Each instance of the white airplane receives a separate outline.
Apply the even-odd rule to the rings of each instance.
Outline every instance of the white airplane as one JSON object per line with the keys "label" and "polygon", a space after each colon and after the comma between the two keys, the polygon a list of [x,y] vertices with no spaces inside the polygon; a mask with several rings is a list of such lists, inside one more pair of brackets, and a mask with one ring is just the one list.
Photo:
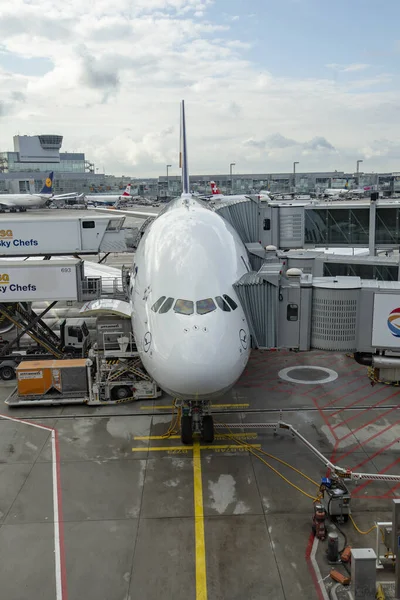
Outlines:
{"label": "white airplane", "polygon": [[328,188],[324,190],[323,195],[328,196],[336,196],[347,195],[349,192],[349,190],[344,188],[342,189]]}
{"label": "white airplane", "polygon": [[23,212],[28,208],[35,208],[45,206],[53,196],[53,181],[54,173],[50,172],[49,176],[46,179],[42,190],[36,194],[0,194],[0,212],[4,212],[7,208],[12,212],[20,211]]}
{"label": "white airplane", "polygon": [[[209,198],[213,200],[222,200],[227,201],[231,200],[242,199],[248,196],[250,194],[232,195],[224,195],[219,189],[217,185],[214,181],[210,182],[211,191],[211,195]],[[258,193],[253,195],[257,195],[259,199],[270,199],[270,193],[264,190],[263,190]]]}
{"label": "white airplane", "polygon": [[131,184],[128,184],[125,190],[122,194],[117,195],[113,194],[93,194],[85,195],[86,201],[91,204],[97,205],[108,206],[114,206],[118,204],[119,200],[124,199],[131,199]]}
{"label": "white airplane", "polygon": [[210,401],[228,391],[241,375],[248,361],[250,350],[250,335],[246,318],[233,284],[249,270],[246,248],[231,225],[206,205],[190,194],[184,104],[182,100],[181,111],[181,144],[183,193],[180,198],[171,201],[158,217],[148,226],[137,248],[130,285],[133,332],[141,359],[146,370],[164,391],[183,402],[183,414],[181,422],[182,443],[191,443],[193,431],[202,435],[203,440],[210,443],[214,437]]}
{"label": "white airplane", "polygon": [[245,246],[230,224],[203,202],[189,193],[189,181],[184,104],[182,100],[181,111],[181,145],[183,193],[179,198],[172,200],[146,229],[136,251],[129,287],[133,334],[144,367],[159,387],[182,402],[181,437],[184,444],[192,444],[193,432],[200,434],[204,442],[211,443],[215,437],[211,412],[211,400],[226,393],[240,377],[247,363],[250,352],[250,338],[248,322],[233,284],[250,270]]}

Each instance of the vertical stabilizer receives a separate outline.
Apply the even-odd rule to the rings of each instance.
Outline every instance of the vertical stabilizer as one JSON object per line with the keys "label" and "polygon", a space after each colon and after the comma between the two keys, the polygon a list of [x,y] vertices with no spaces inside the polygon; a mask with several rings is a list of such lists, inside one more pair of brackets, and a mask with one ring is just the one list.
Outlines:
{"label": "vertical stabilizer", "polygon": [[181,128],[180,151],[180,166],[182,170],[182,190],[183,194],[189,194],[189,171],[188,166],[187,145],[186,132],[185,113],[185,109],[184,100],[182,100],[181,105]]}
{"label": "vertical stabilizer", "polygon": [[46,179],[43,187],[40,192],[41,195],[49,195],[53,194],[53,182],[54,172],[52,171]]}

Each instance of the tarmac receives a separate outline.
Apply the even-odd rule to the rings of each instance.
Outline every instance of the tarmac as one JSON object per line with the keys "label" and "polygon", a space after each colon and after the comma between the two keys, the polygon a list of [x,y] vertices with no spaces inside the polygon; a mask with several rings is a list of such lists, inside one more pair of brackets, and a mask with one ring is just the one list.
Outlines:
{"label": "tarmac", "polygon": [[[178,433],[163,439],[171,423],[172,399],[166,396],[156,400],[102,407],[71,406],[2,408],[0,413],[19,421],[0,419],[0,597],[9,600],[154,600],[161,597],[177,600],[290,600],[327,598],[322,590],[330,587],[325,541],[315,545],[311,531],[313,500],[327,468],[297,439],[288,432],[258,429],[257,425],[283,420],[295,426],[319,451],[339,465],[363,472],[400,474],[400,418],[398,410],[399,388],[381,384],[371,385],[366,368],[359,365],[349,356],[315,351],[306,353],[254,351],[242,378],[228,394],[214,403],[214,421],[220,425],[212,448],[195,441],[192,448],[182,447]],[[368,530],[377,521],[391,521],[391,501],[400,491],[398,483],[351,482],[353,519],[361,530]],[[376,530],[360,536],[349,522],[341,527],[353,547],[375,548]],[[259,449],[292,465],[313,479],[314,484],[269,456],[259,454]],[[233,430],[241,446],[228,437],[229,430],[221,424],[254,425]],[[4,382],[0,386],[0,400],[6,399],[13,387]],[[291,486],[269,467],[273,467],[307,495]],[[318,383],[329,376],[328,369],[338,376],[331,382]],[[283,380],[283,368],[294,381]],[[389,568],[386,579],[395,579]]]}

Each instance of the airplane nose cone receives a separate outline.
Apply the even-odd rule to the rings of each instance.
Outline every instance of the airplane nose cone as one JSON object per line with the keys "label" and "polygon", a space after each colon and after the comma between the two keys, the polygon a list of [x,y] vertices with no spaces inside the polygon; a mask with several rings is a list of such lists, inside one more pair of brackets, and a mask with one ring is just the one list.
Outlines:
{"label": "airplane nose cone", "polygon": [[235,344],[221,341],[217,346],[207,334],[199,331],[198,335],[186,335],[173,349],[173,354],[169,363],[168,373],[165,374],[165,379],[170,392],[179,397],[186,399],[194,399],[202,397],[208,398],[221,394],[229,389],[241,375],[247,360],[247,354],[239,349],[239,337]]}

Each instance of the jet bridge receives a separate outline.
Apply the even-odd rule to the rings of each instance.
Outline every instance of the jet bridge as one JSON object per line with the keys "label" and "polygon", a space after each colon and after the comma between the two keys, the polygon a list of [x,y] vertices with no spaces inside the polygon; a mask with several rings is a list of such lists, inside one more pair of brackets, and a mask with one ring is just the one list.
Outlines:
{"label": "jet bridge", "polygon": [[316,200],[302,201],[277,201],[261,199],[256,195],[230,201],[227,200],[214,205],[214,209],[233,225],[244,243],[260,242],[264,246],[273,245],[281,249],[296,249],[326,247],[368,247],[372,256],[377,248],[387,249],[400,247],[400,200],[385,200],[363,199],[351,201],[339,201],[321,202]]}
{"label": "jet bridge", "polygon": [[[380,281],[347,276],[329,277],[316,277],[297,268],[289,267],[287,258],[275,250],[267,249],[267,258],[262,263],[260,268],[245,275],[233,285],[244,308],[250,327],[254,347],[269,349],[276,348],[286,348],[306,351],[312,349],[345,352],[356,352],[368,355],[391,353],[400,353],[400,281]],[[264,251],[260,245],[260,254]]]}

